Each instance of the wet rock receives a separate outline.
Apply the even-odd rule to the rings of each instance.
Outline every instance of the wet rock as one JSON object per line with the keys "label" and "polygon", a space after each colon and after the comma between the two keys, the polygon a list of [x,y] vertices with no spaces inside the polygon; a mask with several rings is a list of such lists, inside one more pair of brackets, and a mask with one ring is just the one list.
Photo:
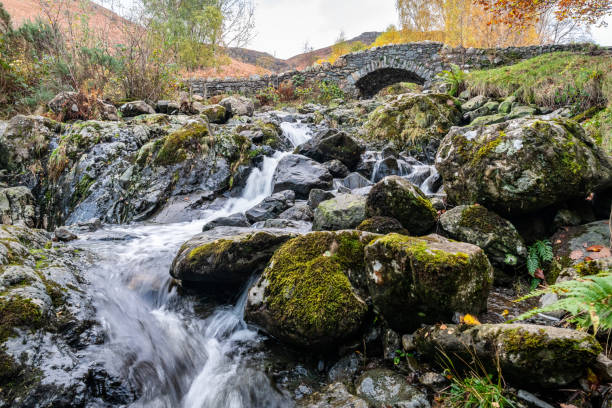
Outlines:
{"label": "wet rock", "polygon": [[365,209],[366,201],[365,197],[349,194],[339,194],[334,198],[320,203],[314,211],[313,230],[317,231],[326,230],[331,231],[336,230],[353,229],[359,225],[365,218]]}
{"label": "wet rock", "polygon": [[322,163],[322,165],[327,168],[331,175],[335,178],[343,178],[348,175],[350,171],[347,166],[344,165],[341,161],[337,160],[333,160]]}
{"label": "wet rock", "polygon": [[173,262],[170,273],[175,278],[181,281],[183,286],[206,291],[214,291],[221,287],[238,287],[244,284],[252,274],[262,270],[276,249],[290,238],[294,237],[295,233],[279,230],[253,230],[248,228],[226,227],[219,227],[195,236],[184,244],[179,251]]}
{"label": "wet rock", "polygon": [[457,204],[469,204],[478,203],[501,214],[520,214],[529,213],[574,198],[584,197],[588,192],[612,185],[612,161],[585,134],[582,128],[573,122],[564,120],[547,120],[524,118],[478,128],[454,128],[443,140],[436,159],[436,166],[444,182],[444,189],[451,201]]}
{"label": "wet rock", "polygon": [[309,157],[321,163],[333,160],[339,160],[350,170],[355,169],[360,160],[361,154],[365,151],[364,147],[354,139],[344,132],[333,129],[329,129],[316,134],[313,138],[296,149],[296,153]]}
{"label": "wet rock", "polygon": [[507,280],[503,273],[509,274],[511,278],[526,261],[527,251],[526,245],[514,226],[508,221],[482,206],[473,205],[471,206],[458,206],[446,212],[440,216],[439,222],[445,234],[452,239],[476,245],[484,250],[490,261],[497,271],[496,280],[500,281]]}
{"label": "wet rock", "polygon": [[392,142],[399,151],[405,150],[411,155],[416,156],[420,159],[425,159],[434,156],[440,142],[451,127],[460,123],[462,118],[453,98],[443,94],[405,94],[389,101],[372,112],[364,126],[366,137],[368,139],[387,143]]}
{"label": "wet rock", "polygon": [[286,342],[299,346],[314,349],[327,349],[357,334],[364,323],[368,308],[363,298],[351,282],[356,282],[363,273],[363,248],[375,235],[354,231],[341,232],[314,232],[292,239],[279,248],[270,261],[265,271],[249,292],[245,314],[247,321],[257,324],[272,335]]}
{"label": "wet rock", "polygon": [[439,391],[447,387],[449,382],[447,378],[441,374],[434,372],[429,371],[419,376],[419,382],[423,385],[431,388],[437,391]]}
{"label": "wet rock", "polygon": [[35,227],[37,222],[36,211],[36,205],[35,200],[30,190],[24,186],[17,186],[19,187],[0,188],[0,223],[11,225],[24,225],[30,227]]}
{"label": "wet rock", "polygon": [[356,391],[357,395],[365,399],[370,404],[375,407],[422,408],[429,408],[430,406],[425,394],[415,387],[408,384],[405,377],[391,370],[385,369],[373,369],[365,372],[356,382]]}
{"label": "wet rock", "polygon": [[394,330],[405,333],[415,329],[422,323],[450,320],[455,312],[477,314],[486,309],[486,301],[493,279],[493,270],[483,250],[474,245],[452,241],[437,235],[431,235],[419,238],[405,236],[397,234],[390,234],[369,243],[365,250],[365,257],[367,284],[373,303]]}
{"label": "wet rock", "polygon": [[257,229],[267,228],[282,229],[290,229],[298,231],[311,231],[311,223],[304,221],[293,220],[287,219],[279,219],[269,219],[265,221],[261,221],[256,223],[252,225],[252,228]]}
{"label": "wet rock", "polygon": [[399,357],[396,352],[401,349],[401,339],[397,332],[396,332],[388,328],[383,330],[382,342],[383,344],[383,357],[385,360],[394,361],[395,357]]}
{"label": "wet rock", "polygon": [[388,217],[383,217],[377,216],[364,220],[356,229],[358,230],[381,234],[385,235],[391,233],[397,233],[405,235],[409,235],[409,232],[403,227],[399,221],[394,218]]}
{"label": "wet rock", "polygon": [[464,357],[468,361],[475,356],[488,369],[494,369],[497,358],[506,380],[523,386],[553,388],[566,385],[579,378],[595,360],[600,352],[601,347],[595,338],[587,333],[563,328],[525,324],[485,324],[476,326],[461,326],[449,325],[427,327],[416,332],[416,341],[419,352],[430,358],[435,358],[442,349],[456,364],[461,364],[459,359]]}
{"label": "wet rock", "polygon": [[211,230],[217,227],[225,226],[230,227],[249,227],[251,224],[247,218],[243,213],[237,213],[226,217],[220,217],[213,220],[204,225],[203,232]]}
{"label": "wet rock", "polygon": [[225,108],[226,113],[229,117],[234,116],[253,116],[254,110],[254,106],[253,101],[245,97],[231,96],[220,101],[219,104]]}
{"label": "wet rock", "polygon": [[250,223],[254,223],[272,218],[274,218],[294,205],[295,197],[295,193],[290,190],[286,190],[270,195],[272,196],[267,197],[260,203],[246,212],[245,214]]}
{"label": "wet rock", "polygon": [[62,227],[56,229],[54,232],[55,239],[62,242],[67,242],[78,239],[77,235],[76,235],[66,228]]}
{"label": "wet rock", "polygon": [[364,400],[349,393],[345,385],[341,383],[335,383],[328,386],[304,400],[297,403],[297,408],[367,408],[369,407],[368,403]]}
{"label": "wet rock", "polygon": [[310,192],[313,188],[326,189],[331,189],[332,185],[332,177],[325,167],[304,156],[298,155],[288,155],[281,159],[275,171],[273,179],[274,188],[274,192],[286,190],[293,190],[299,199],[307,199]]}
{"label": "wet rock", "polygon": [[132,117],[147,114],[155,114],[155,110],[149,105],[143,101],[132,101],[134,102],[129,102],[121,106],[119,110],[124,117]]}
{"label": "wet rock", "polygon": [[428,232],[435,225],[437,214],[430,202],[418,187],[414,186],[408,181],[398,176],[389,176],[377,183],[371,190],[367,197],[366,212],[367,217],[382,216],[395,218],[407,229],[414,234],[420,235]]}
{"label": "wet rock", "polygon": [[309,205],[305,204],[298,204],[281,213],[277,218],[284,219],[302,221],[311,222],[314,216],[313,212]]}
{"label": "wet rock", "polygon": [[358,173],[355,172],[350,174],[342,180],[342,185],[350,190],[355,190],[360,189],[371,186],[374,184]]}
{"label": "wet rock", "polygon": [[312,189],[309,194],[307,203],[310,208],[314,210],[318,207],[321,202],[334,198],[336,196],[332,192],[328,191],[324,191],[320,189]]}
{"label": "wet rock", "polygon": [[[612,257],[612,254],[609,247],[610,243],[610,227],[607,220],[602,220],[579,226],[569,227],[563,228],[556,232],[551,239],[553,246],[553,252],[556,259],[560,259],[566,263],[573,265],[584,263],[586,258],[597,260]],[[594,246],[600,246],[599,251],[587,251]]]}

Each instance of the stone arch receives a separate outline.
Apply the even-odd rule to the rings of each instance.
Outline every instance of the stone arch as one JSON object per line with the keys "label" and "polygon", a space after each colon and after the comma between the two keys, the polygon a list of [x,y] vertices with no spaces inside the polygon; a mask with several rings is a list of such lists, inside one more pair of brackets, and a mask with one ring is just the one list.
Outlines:
{"label": "stone arch", "polygon": [[363,98],[373,97],[376,93],[385,87],[398,82],[413,82],[418,84],[422,84],[431,79],[431,70],[427,67],[430,66],[427,55],[422,55],[419,61],[406,58],[390,58],[386,56],[381,56],[376,60],[368,62],[357,71],[350,75],[348,82],[352,84],[357,96]]}
{"label": "stone arch", "polygon": [[397,68],[382,68],[373,71],[365,75],[356,81],[355,85],[361,98],[370,98],[376,95],[379,91],[388,86],[400,82],[412,82],[421,85],[426,81],[423,78],[411,71]]}

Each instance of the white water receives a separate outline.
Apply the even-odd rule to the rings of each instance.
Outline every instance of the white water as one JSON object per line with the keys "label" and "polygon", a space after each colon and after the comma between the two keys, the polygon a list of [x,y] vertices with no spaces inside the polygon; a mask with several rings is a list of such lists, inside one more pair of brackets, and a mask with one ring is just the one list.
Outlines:
{"label": "white water", "polygon": [[294,123],[286,122],[281,122],[281,128],[284,134],[294,147],[296,147],[306,142],[311,139],[312,135],[311,130],[306,124],[298,122]]}
{"label": "white water", "polygon": [[[412,158],[404,158],[400,156],[396,160],[398,168],[395,175],[405,178],[413,184],[419,187],[426,196],[433,196],[438,193],[433,190],[433,186],[439,177],[437,170],[434,165],[423,164]],[[375,161],[370,182],[375,183],[384,178],[385,174],[381,172],[381,166],[384,160],[383,156],[381,152],[369,152],[365,152],[365,157]]]}
{"label": "white water", "polygon": [[[242,317],[246,294],[246,288],[235,306],[216,307],[209,317],[203,319],[194,311],[198,305],[194,299],[179,295],[171,285],[169,271],[173,258],[182,244],[202,230],[203,225],[215,218],[246,211],[272,193],[272,177],[279,162],[287,153],[277,153],[273,156],[265,158],[261,169],[253,169],[240,198],[230,198],[221,210],[207,213],[203,219],[193,222],[162,225],[149,225],[115,226],[85,236],[76,244],[91,249],[103,258],[89,274],[99,321],[103,324],[107,337],[103,345],[89,347],[90,360],[103,362],[110,373],[126,380],[141,397],[132,407],[235,408],[268,408],[292,406],[292,402],[274,388],[265,374],[249,366],[245,355],[262,339],[256,332],[248,328]],[[283,124],[283,132],[294,144],[310,137],[300,124]],[[106,234],[128,234],[132,239],[121,241],[109,241],[99,240]]]}

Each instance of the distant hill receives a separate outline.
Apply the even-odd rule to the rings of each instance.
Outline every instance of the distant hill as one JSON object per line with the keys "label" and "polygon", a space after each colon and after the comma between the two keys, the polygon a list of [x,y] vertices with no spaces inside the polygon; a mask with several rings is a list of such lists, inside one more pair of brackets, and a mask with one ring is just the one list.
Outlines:
{"label": "distant hill", "polygon": [[[293,68],[298,69],[303,69],[311,65],[319,59],[326,59],[332,54],[332,46],[330,46],[309,52],[300,54],[285,60],[286,63]],[[382,32],[365,32],[360,35],[351,39],[347,40],[347,42],[355,42],[360,41],[367,45],[371,45]]]}

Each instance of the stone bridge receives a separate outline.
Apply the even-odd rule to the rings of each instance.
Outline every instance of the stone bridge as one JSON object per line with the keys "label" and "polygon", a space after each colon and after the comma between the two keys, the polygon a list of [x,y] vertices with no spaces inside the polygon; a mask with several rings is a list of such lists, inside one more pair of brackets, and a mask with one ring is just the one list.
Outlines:
{"label": "stone bridge", "polygon": [[450,68],[453,63],[464,70],[473,70],[513,64],[521,60],[552,52],[563,51],[581,51],[594,48],[592,44],[572,44],[482,49],[457,47],[453,48],[437,42],[420,42],[379,47],[342,56],[333,65],[328,63],[313,66],[301,71],[291,71],[279,74],[263,76],[254,75],[247,79],[221,79],[213,78],[188,80],[192,92],[207,97],[220,94],[235,93],[252,95],[263,89],[270,87],[276,88],[285,81],[292,81],[297,74],[308,83],[325,80],[336,82],[344,92],[353,97],[365,98],[374,96],[379,90],[391,84],[404,81],[425,84],[431,81],[439,73]]}

